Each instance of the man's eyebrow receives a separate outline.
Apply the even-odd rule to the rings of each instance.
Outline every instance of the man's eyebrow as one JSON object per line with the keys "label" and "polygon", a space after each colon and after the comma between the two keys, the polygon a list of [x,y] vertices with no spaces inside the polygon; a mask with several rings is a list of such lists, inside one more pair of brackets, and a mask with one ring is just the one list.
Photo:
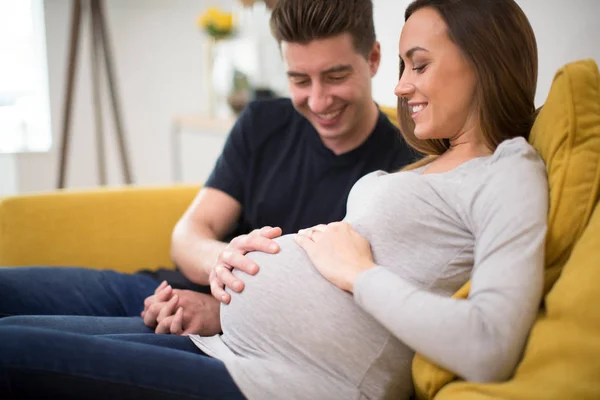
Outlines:
{"label": "man's eyebrow", "polygon": [[[346,72],[352,70],[352,66],[348,64],[349,65],[338,65],[324,70],[320,72],[321,75],[326,74],[333,73]],[[287,74],[288,77],[297,77],[301,78],[309,76],[307,75],[309,74],[293,71],[288,71]]]}
{"label": "man's eyebrow", "polygon": [[333,73],[340,72],[346,72],[352,70],[352,66],[348,64],[349,65],[338,65],[327,69],[321,72],[323,74]]}
{"label": "man's eyebrow", "polygon": [[[429,52],[428,50],[419,46],[415,46],[407,51],[405,55],[405,58],[412,58],[415,52],[420,51]],[[402,57],[400,54],[400,58],[402,62]]]}
{"label": "man's eyebrow", "polygon": [[308,74],[292,71],[288,71],[287,73],[288,77],[307,77],[308,75]]}

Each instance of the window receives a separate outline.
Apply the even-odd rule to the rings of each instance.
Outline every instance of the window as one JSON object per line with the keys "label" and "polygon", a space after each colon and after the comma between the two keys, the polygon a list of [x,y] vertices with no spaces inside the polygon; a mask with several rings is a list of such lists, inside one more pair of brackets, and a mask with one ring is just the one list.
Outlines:
{"label": "window", "polygon": [[37,151],[48,151],[51,145],[51,136],[44,22],[43,0],[0,0],[0,153],[7,153]]}

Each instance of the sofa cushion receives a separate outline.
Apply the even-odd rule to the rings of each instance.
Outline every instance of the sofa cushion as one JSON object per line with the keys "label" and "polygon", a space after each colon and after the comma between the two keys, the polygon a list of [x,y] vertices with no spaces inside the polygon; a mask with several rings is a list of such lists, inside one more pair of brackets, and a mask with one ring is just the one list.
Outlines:
{"label": "sofa cushion", "polygon": [[[530,140],[546,163],[550,189],[549,227],[546,244],[546,266],[545,293],[552,290],[545,299],[545,309],[541,311],[528,342],[523,361],[510,382],[499,385],[486,385],[458,382],[446,385],[456,379],[453,374],[435,365],[417,354],[413,362],[413,374],[418,398],[431,399],[445,386],[436,399],[497,398],[538,398],[534,393],[553,392],[553,398],[585,398],[571,395],[560,382],[570,381],[572,385],[594,385],[595,395],[600,399],[600,385],[591,380],[587,370],[594,366],[600,371],[598,360],[591,362],[590,354],[600,360],[598,340],[580,341],[579,328],[585,331],[590,323],[590,332],[600,336],[600,322],[595,324],[584,319],[600,300],[600,290],[586,292],[582,296],[580,287],[597,284],[599,269],[595,264],[600,258],[600,246],[590,244],[600,236],[600,213],[596,211],[595,224],[587,229],[595,231],[595,236],[586,232],[587,242],[580,245],[577,255],[571,253],[585,229],[598,200],[600,184],[600,74],[594,60],[585,60],[566,65],[557,72],[547,99],[533,127]],[[454,297],[465,298],[468,294],[468,283]],[[560,274],[568,259],[568,273]],[[554,343],[565,341],[563,350]],[[551,289],[560,275],[560,283]]]}

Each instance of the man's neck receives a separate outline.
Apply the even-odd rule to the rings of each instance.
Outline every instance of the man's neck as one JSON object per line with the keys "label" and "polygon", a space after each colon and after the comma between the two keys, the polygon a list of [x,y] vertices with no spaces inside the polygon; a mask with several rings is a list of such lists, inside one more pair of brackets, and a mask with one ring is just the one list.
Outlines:
{"label": "man's neck", "polygon": [[374,100],[370,105],[365,117],[362,122],[353,129],[353,130],[343,137],[334,139],[322,139],[325,146],[331,150],[334,154],[339,155],[346,153],[355,149],[362,145],[373,132],[377,123],[379,115],[379,110]]}

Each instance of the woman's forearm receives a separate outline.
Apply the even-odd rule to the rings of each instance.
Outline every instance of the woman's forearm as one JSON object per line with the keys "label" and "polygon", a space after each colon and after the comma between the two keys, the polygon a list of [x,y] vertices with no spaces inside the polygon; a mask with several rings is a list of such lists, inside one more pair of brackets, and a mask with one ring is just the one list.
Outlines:
{"label": "woman's forearm", "polygon": [[510,273],[506,276],[505,288],[519,286],[522,290],[502,290],[502,283],[496,281],[491,284],[489,291],[483,290],[471,300],[460,300],[431,293],[417,288],[387,268],[375,267],[358,277],[355,288],[355,299],[357,303],[403,342],[432,361],[469,381],[492,382],[507,379],[514,369],[529,329],[535,318],[539,303],[538,287],[541,281],[541,275],[533,273],[516,284],[510,281]]}

